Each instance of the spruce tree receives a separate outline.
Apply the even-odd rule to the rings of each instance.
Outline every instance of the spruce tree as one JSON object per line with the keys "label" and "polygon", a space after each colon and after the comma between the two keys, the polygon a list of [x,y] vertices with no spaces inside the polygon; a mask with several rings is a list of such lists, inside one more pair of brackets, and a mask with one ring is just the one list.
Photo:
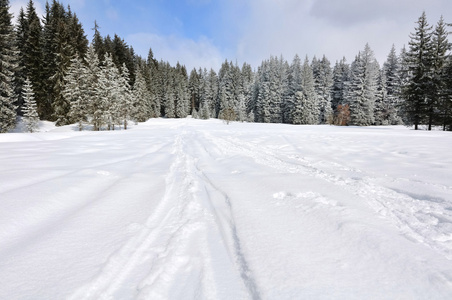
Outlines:
{"label": "spruce tree", "polygon": [[406,115],[406,120],[418,130],[420,124],[427,121],[428,108],[428,104],[431,100],[430,91],[432,87],[432,64],[433,60],[432,55],[432,27],[428,24],[425,12],[424,11],[417,21],[417,26],[414,33],[410,35],[409,50],[406,57],[408,68],[407,72],[409,77],[407,84],[403,89],[403,96],[404,100],[403,104]]}
{"label": "spruce tree", "polygon": [[314,78],[314,85],[316,93],[318,97],[320,111],[319,118],[319,123],[324,124],[328,122],[332,117],[333,111],[332,112],[331,96],[331,92],[333,84],[333,75],[329,60],[325,57],[324,55],[320,61],[313,60],[312,66]]}
{"label": "spruce tree", "polygon": [[364,126],[373,125],[375,121],[374,110],[377,91],[377,84],[379,68],[378,64],[375,59],[373,53],[368,44],[366,44],[364,51],[359,53],[356,57],[351,67],[351,79],[346,102],[350,105],[351,121],[352,125]]}
{"label": "spruce tree", "polygon": [[46,94],[44,89],[42,68],[44,63],[43,61],[42,48],[42,27],[40,19],[38,16],[32,0],[30,0],[27,6],[26,13],[26,20],[28,24],[28,30],[25,43],[25,73],[32,83],[33,89],[38,107],[38,113],[42,119],[45,113],[46,101]]}
{"label": "spruce tree", "polygon": [[64,78],[65,85],[62,92],[64,100],[70,104],[68,116],[71,122],[77,122],[80,132],[83,128],[83,124],[87,121],[87,112],[89,97],[89,77],[88,72],[82,60],[77,56],[71,60],[71,66]]}
{"label": "spruce tree", "polygon": [[[294,123],[292,118],[294,110],[300,111],[300,106],[296,107],[296,104],[299,104],[299,101],[295,99],[295,94],[302,90],[302,71],[301,60],[298,55],[295,55],[289,68],[288,73],[288,83],[287,88],[282,106],[283,114],[283,123],[290,123],[299,124],[298,120]],[[295,114],[298,115],[298,113]]]}
{"label": "spruce tree", "polygon": [[39,118],[37,110],[37,105],[34,96],[34,94],[31,82],[27,77],[23,89],[23,94],[24,104],[22,108],[23,116],[23,122],[28,132],[34,132],[38,130]]}
{"label": "spruce tree", "polygon": [[302,92],[304,96],[301,100],[295,100],[298,102],[302,101],[302,109],[303,107],[302,116],[302,124],[319,124],[320,107],[317,94],[316,95],[314,84],[314,79],[312,69],[310,65],[307,56],[302,67]]}
{"label": "spruce tree", "polygon": [[146,84],[144,79],[140,70],[138,70],[136,74],[136,78],[135,83],[132,90],[132,103],[131,108],[132,106],[131,115],[132,119],[136,122],[143,122],[148,120],[150,112],[149,111],[149,107],[150,95],[148,89],[146,88]]}
{"label": "spruce tree", "polygon": [[386,61],[383,66],[383,70],[384,74],[381,75],[385,77],[386,83],[384,87],[386,92],[386,98],[387,106],[391,109],[391,114],[388,119],[389,124],[393,125],[402,124],[402,120],[400,116],[400,103],[402,81],[401,72],[401,59],[397,55],[396,50],[394,45],[393,45],[388,56]]}
{"label": "spruce tree", "polygon": [[350,67],[347,63],[345,57],[343,59],[336,63],[333,69],[333,78],[332,95],[331,104],[334,111],[336,111],[339,105],[344,104],[346,99],[350,82]]}
{"label": "spruce tree", "polygon": [[15,105],[14,104],[17,98],[14,92],[14,75],[17,65],[15,57],[16,55],[15,38],[13,28],[11,21],[12,16],[9,12],[9,0],[0,0],[0,133],[3,133],[15,127],[17,114]]}
{"label": "spruce tree", "polygon": [[428,130],[432,130],[432,125],[443,125],[443,130],[445,126],[444,119],[445,121],[445,104],[449,99],[449,94],[446,89],[446,84],[448,75],[446,71],[447,60],[448,58],[447,51],[450,50],[450,45],[447,38],[448,32],[442,16],[436,26],[432,36],[432,82],[428,105]]}
{"label": "spruce tree", "polygon": [[118,82],[119,95],[119,106],[118,106],[120,118],[121,118],[125,130],[127,129],[128,121],[131,115],[132,100],[132,96],[131,89],[129,83],[130,82],[129,73],[126,64],[124,63],[122,68],[122,72]]}

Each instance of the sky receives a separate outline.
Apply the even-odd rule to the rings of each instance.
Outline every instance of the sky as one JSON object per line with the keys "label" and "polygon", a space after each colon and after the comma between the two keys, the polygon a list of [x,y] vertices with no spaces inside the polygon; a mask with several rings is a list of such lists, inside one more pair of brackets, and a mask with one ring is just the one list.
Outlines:
{"label": "sky", "polygon": [[[181,0],[177,1],[161,0],[59,0],[66,5],[70,5],[81,21],[89,40],[92,40],[94,21],[100,26],[100,31],[103,36],[117,34],[141,56],[146,57],[150,47],[158,60],[162,59],[173,64],[180,62],[190,70],[194,68],[212,68],[217,71],[225,60],[236,62],[240,65],[246,62],[256,69],[264,59],[268,59],[271,55],[280,56],[291,62],[295,54],[310,60],[315,56],[320,59],[324,54],[333,64],[344,56],[350,63],[368,42],[380,64],[384,63],[393,43],[398,51],[408,43],[410,33],[414,31],[419,16],[425,11],[429,24],[435,25],[442,14],[445,21],[452,23],[452,0]],[[26,7],[28,0],[10,0],[11,12],[17,15],[21,6]],[[38,13],[43,15],[46,0],[34,0]]]}

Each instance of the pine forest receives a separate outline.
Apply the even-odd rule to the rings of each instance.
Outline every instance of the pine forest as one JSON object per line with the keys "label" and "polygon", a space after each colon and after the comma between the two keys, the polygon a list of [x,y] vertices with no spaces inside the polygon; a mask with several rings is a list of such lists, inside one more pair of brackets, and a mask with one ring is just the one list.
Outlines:
{"label": "pine forest", "polygon": [[383,64],[378,63],[368,43],[358,51],[353,61],[340,60],[333,63],[326,57],[301,57],[297,55],[289,61],[282,57],[272,56],[262,62],[255,71],[247,62],[241,66],[226,60],[219,70],[201,68],[188,71],[183,64],[171,65],[163,60],[157,60],[150,48],[147,58],[140,57],[120,36],[102,36],[99,25],[94,24],[94,35],[90,43],[75,12],[55,0],[46,4],[44,18],[38,16],[32,0],[20,12],[13,24],[8,0],[0,0],[0,132],[7,132],[15,127],[18,116],[22,117],[28,131],[33,132],[39,120],[55,121],[57,125],[77,124],[79,129],[106,130],[127,129],[128,122],[141,122],[157,117],[184,118],[190,115],[199,119],[218,118],[228,121],[298,124],[325,124],[367,126],[372,125],[407,125],[419,129],[421,124],[430,130],[434,127],[452,131],[452,59],[448,37],[448,24],[441,18],[434,26],[428,23],[426,14],[422,13],[409,37],[409,44],[399,51],[393,46]]}

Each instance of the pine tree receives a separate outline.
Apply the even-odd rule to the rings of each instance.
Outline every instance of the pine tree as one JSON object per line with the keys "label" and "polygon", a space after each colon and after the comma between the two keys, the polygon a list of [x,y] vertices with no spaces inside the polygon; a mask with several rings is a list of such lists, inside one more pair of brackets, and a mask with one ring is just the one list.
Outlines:
{"label": "pine tree", "polygon": [[302,116],[302,124],[319,124],[320,107],[317,95],[315,91],[314,83],[314,79],[312,69],[310,66],[307,56],[302,67],[302,85],[301,85],[304,98],[302,98],[302,105],[303,109]]}
{"label": "pine tree", "polygon": [[407,121],[418,130],[419,125],[427,120],[428,102],[431,101],[429,91],[432,87],[432,45],[431,41],[432,37],[432,27],[428,24],[425,12],[424,11],[417,21],[418,26],[415,29],[415,33],[410,35],[411,39],[409,43],[410,48],[406,55],[407,61],[409,78],[407,84],[403,89],[403,96],[404,100],[403,104]]}
{"label": "pine tree", "polygon": [[383,69],[384,74],[381,75],[385,77],[386,83],[384,87],[386,92],[386,99],[387,105],[390,110],[390,115],[388,119],[389,124],[393,125],[402,124],[402,120],[400,116],[400,102],[402,81],[401,74],[401,66],[400,59],[396,53],[395,46],[393,45],[384,64]]}
{"label": "pine tree", "polygon": [[88,93],[89,89],[88,84],[89,79],[88,72],[82,60],[77,56],[71,60],[71,66],[64,78],[65,85],[63,88],[62,94],[65,101],[70,104],[68,116],[71,122],[77,122],[80,132],[83,128],[83,124],[87,121],[87,110],[89,98]]}
{"label": "pine tree", "polygon": [[119,116],[122,120],[123,125],[125,130],[127,129],[128,121],[131,115],[132,99],[132,94],[131,89],[129,83],[130,82],[129,73],[127,67],[124,62],[121,75],[118,79],[118,98],[119,103],[118,108],[119,112]]}
{"label": "pine tree", "polygon": [[105,109],[104,114],[108,130],[115,130],[115,125],[121,125],[121,120],[119,111],[120,101],[120,75],[119,71],[113,61],[111,55],[107,53],[105,57],[104,66],[101,67],[101,73],[99,79],[99,90],[103,105],[102,105]]}
{"label": "pine tree", "polygon": [[301,111],[299,105],[298,107],[294,106],[300,102],[295,100],[295,94],[302,90],[302,71],[301,60],[297,54],[294,58],[289,68],[288,75],[288,81],[287,90],[285,94],[284,101],[282,106],[283,114],[283,122],[291,124],[292,123],[296,124],[300,124],[298,120],[294,123],[294,120],[292,120],[293,112],[294,110],[298,111],[294,114],[298,115]]}
{"label": "pine tree", "polygon": [[44,63],[43,61],[42,48],[42,27],[40,19],[38,16],[32,0],[30,0],[26,10],[26,20],[28,28],[28,31],[26,35],[24,58],[25,58],[25,75],[28,77],[32,84],[38,108],[38,113],[40,117],[44,117],[46,104],[46,95],[43,83],[43,76],[42,67]]}
{"label": "pine tree", "polygon": [[333,75],[329,60],[324,56],[320,61],[313,60],[312,66],[314,78],[314,85],[316,93],[318,97],[320,111],[319,118],[319,123],[323,124],[327,123],[329,119],[331,119],[333,113],[332,109],[331,98],[331,92],[333,84]]}
{"label": "pine tree", "polygon": [[37,105],[34,96],[34,94],[31,82],[28,78],[26,78],[23,90],[24,106],[22,107],[23,115],[23,121],[28,132],[33,132],[37,131],[39,122],[39,118],[37,110]]}
{"label": "pine tree", "polygon": [[449,96],[446,90],[447,75],[446,68],[448,56],[446,51],[450,50],[450,45],[447,39],[448,33],[443,18],[441,17],[436,26],[432,36],[432,87],[431,85],[428,107],[428,129],[431,130],[433,125],[443,125],[443,130],[445,126],[444,119],[446,119],[445,114],[445,103],[449,100]]}
{"label": "pine tree", "polygon": [[25,82],[26,77],[25,60],[25,55],[26,51],[25,47],[28,33],[28,23],[25,17],[25,13],[22,7],[17,18],[16,33],[16,48],[17,52],[16,59],[17,66],[15,70],[14,79],[14,92],[17,96],[17,100],[16,104],[18,109],[18,115],[22,114],[22,107],[24,103],[23,94],[23,89]]}
{"label": "pine tree", "polygon": [[350,75],[350,66],[346,63],[346,59],[344,58],[338,62],[337,61],[333,70],[333,75],[332,98],[331,103],[333,110],[337,109],[339,105],[344,104],[347,96],[351,73]]}
{"label": "pine tree", "polygon": [[16,50],[14,42],[15,38],[12,24],[11,23],[11,15],[9,12],[9,0],[0,0],[0,133],[3,133],[15,127],[17,112],[14,103],[16,99],[13,82],[15,70],[17,66],[16,59],[15,61]]}
{"label": "pine tree", "polygon": [[201,99],[200,90],[200,83],[201,85],[200,78],[200,74],[197,73],[196,69],[193,69],[190,74],[188,83],[188,87],[190,100],[191,111],[192,110],[199,107]]}
{"label": "pine tree", "polygon": [[186,70],[184,66],[177,64],[175,74],[175,82],[174,89],[175,93],[174,93],[176,105],[175,110],[175,114],[177,118],[185,118],[189,115],[190,109],[190,103],[188,87],[188,78]]}
{"label": "pine tree", "polygon": [[378,64],[375,59],[373,53],[368,44],[366,44],[364,51],[359,53],[352,64],[351,69],[351,78],[347,102],[350,106],[351,120],[351,124],[361,126],[366,126],[374,124],[375,120],[374,112],[375,106],[375,102],[377,91],[377,83],[379,68]]}
{"label": "pine tree", "polygon": [[132,119],[136,122],[144,122],[149,119],[150,112],[149,109],[150,105],[149,104],[150,99],[150,95],[148,90],[143,76],[142,77],[142,73],[139,69],[136,74],[136,78],[135,83],[132,90],[132,108],[131,115]]}
{"label": "pine tree", "polygon": [[93,125],[93,131],[99,131],[105,123],[104,113],[105,107],[102,96],[103,90],[99,87],[100,85],[99,80],[102,75],[99,65],[100,63],[98,56],[93,45],[91,45],[88,50],[86,57],[87,83],[86,92],[88,100],[86,111],[88,122]]}

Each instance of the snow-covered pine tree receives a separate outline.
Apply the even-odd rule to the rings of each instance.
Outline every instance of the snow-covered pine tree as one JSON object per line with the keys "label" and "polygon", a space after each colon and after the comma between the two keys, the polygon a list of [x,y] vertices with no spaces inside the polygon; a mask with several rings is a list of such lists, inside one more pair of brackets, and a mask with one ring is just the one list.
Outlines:
{"label": "snow-covered pine tree", "polygon": [[175,114],[177,118],[185,118],[189,115],[190,111],[190,103],[188,87],[188,78],[185,66],[181,66],[178,64],[176,65],[175,78],[174,93],[176,105],[175,110]]}
{"label": "snow-covered pine tree", "polygon": [[89,80],[88,73],[83,61],[78,57],[76,57],[71,60],[71,66],[64,78],[65,86],[63,87],[62,94],[64,98],[70,105],[70,109],[68,115],[71,121],[77,123],[80,131],[83,129],[83,125],[87,120],[87,110],[89,98],[88,93],[88,84]]}
{"label": "snow-covered pine tree", "polygon": [[100,62],[98,56],[96,52],[93,44],[92,43],[88,49],[86,57],[86,68],[87,72],[86,93],[88,100],[86,109],[86,113],[89,123],[93,125],[93,131],[99,131],[105,124],[105,111],[106,107],[102,96],[103,91],[100,87],[99,80],[103,75],[100,68]]}
{"label": "snow-covered pine tree", "polygon": [[374,57],[374,55],[368,44],[366,44],[364,51],[359,53],[352,64],[351,71],[351,75],[350,88],[347,101],[346,102],[350,104],[351,124],[361,126],[366,126],[374,124],[375,120],[374,115],[375,100],[377,91],[377,83],[379,68],[378,64]]}
{"label": "snow-covered pine tree", "polygon": [[[304,97],[302,108],[302,124],[319,124],[320,107],[317,94],[316,95],[314,84],[314,79],[312,69],[309,62],[307,56],[302,66],[302,90]],[[297,103],[300,100],[296,99]],[[300,98],[299,95],[297,98]]]}
{"label": "snow-covered pine tree", "polygon": [[387,92],[386,85],[387,87],[386,73],[384,69],[379,72],[377,83],[377,91],[375,99],[374,113],[375,123],[377,125],[390,125],[392,122],[391,118],[394,114],[393,109],[388,100]]}
{"label": "snow-covered pine tree", "polygon": [[31,82],[27,77],[23,89],[23,94],[24,104],[22,108],[23,116],[23,122],[28,132],[34,132],[38,130],[39,118],[37,110],[37,105],[34,96],[34,94]]}
{"label": "snow-covered pine tree", "polygon": [[[287,91],[286,91],[282,106],[283,122],[286,123],[293,123],[292,117],[294,113],[294,110],[296,110],[295,115],[299,115],[301,113],[300,106],[296,107],[295,104],[299,104],[299,101],[295,99],[295,93],[302,90],[302,71],[301,60],[299,56],[295,55],[290,66],[289,65]],[[299,120],[296,120],[298,125]]]}
{"label": "snow-covered pine tree", "polygon": [[430,90],[430,94],[428,106],[428,129],[431,130],[433,125],[442,125],[445,130],[445,124],[444,120],[448,118],[445,115],[445,103],[450,100],[450,92],[448,92],[446,87],[447,77],[446,67],[448,58],[447,50],[450,50],[450,44],[447,38],[449,34],[442,16],[441,17],[434,29],[432,36],[432,59],[433,57],[432,66],[432,87]]}
{"label": "snow-covered pine tree", "polygon": [[347,90],[349,85],[350,77],[350,66],[346,63],[346,59],[344,58],[336,63],[333,69],[333,76],[332,97],[332,101],[331,99],[333,111],[337,111],[338,105],[345,103],[346,96],[348,92]]}
{"label": "snow-covered pine tree", "polygon": [[32,84],[36,102],[37,102],[39,116],[41,117],[45,114],[46,106],[46,95],[43,83],[43,75],[42,68],[43,64],[42,43],[42,28],[41,21],[37,13],[32,0],[30,0],[27,6],[25,15],[27,24],[27,30],[25,44],[24,60],[25,74],[28,77]]}
{"label": "snow-covered pine tree", "polygon": [[383,70],[386,81],[385,89],[386,89],[387,104],[391,109],[391,114],[389,118],[389,124],[393,125],[402,124],[403,122],[400,116],[400,111],[401,77],[401,69],[400,60],[396,52],[395,46],[393,45],[387,58],[386,62],[384,63]]}
{"label": "snow-covered pine tree", "polygon": [[128,120],[131,116],[132,100],[132,93],[131,88],[129,84],[130,80],[129,72],[127,66],[123,63],[121,76],[118,79],[118,99],[119,103],[118,105],[119,115],[122,121],[125,130],[127,130]]}
{"label": "snow-covered pine tree", "polygon": [[198,74],[198,73],[195,68],[190,72],[190,74],[188,84],[188,88],[190,100],[190,110],[193,111],[193,109],[198,108],[200,104],[201,100],[200,88],[201,82],[201,74]]}
{"label": "snow-covered pine tree", "polygon": [[313,60],[312,66],[314,78],[314,85],[316,93],[318,97],[319,105],[320,108],[319,121],[320,124],[324,124],[331,120],[333,112],[331,102],[331,92],[333,84],[333,75],[329,60],[324,55],[321,60]]}
{"label": "snow-covered pine tree", "polygon": [[148,90],[141,70],[137,70],[135,83],[132,90],[132,108],[131,115],[132,119],[136,122],[143,122],[148,120],[150,112],[149,113],[149,108],[150,94]]}
{"label": "snow-covered pine tree", "polygon": [[223,118],[226,114],[230,117],[232,116],[231,111],[235,111],[234,102],[234,94],[235,90],[233,74],[233,65],[226,61],[222,65],[219,72],[219,84],[218,99],[219,113],[218,117]]}
{"label": "snow-covered pine tree", "polygon": [[25,83],[25,79],[27,78],[25,66],[25,61],[26,43],[28,32],[28,23],[25,17],[25,12],[21,6],[19,13],[17,17],[17,23],[15,27],[16,39],[15,43],[17,52],[16,56],[16,60],[17,66],[15,69],[14,80],[14,92],[17,96],[16,104],[18,108],[18,115],[22,114],[22,107],[24,103],[23,94],[23,87]]}
{"label": "snow-covered pine tree", "polygon": [[408,68],[407,73],[409,77],[407,83],[403,89],[403,96],[404,100],[402,104],[404,112],[406,115],[406,120],[410,125],[414,125],[415,130],[418,130],[419,125],[427,121],[428,103],[430,95],[429,92],[432,87],[432,63],[433,59],[432,54],[432,27],[428,24],[425,12],[424,11],[417,21],[417,26],[414,33],[410,34],[409,49],[406,56]]}
{"label": "snow-covered pine tree", "polygon": [[16,126],[16,115],[17,117],[16,107],[14,104],[17,98],[14,92],[14,87],[13,82],[15,70],[17,66],[16,57],[15,37],[12,24],[11,23],[12,16],[9,12],[9,0],[0,0],[0,133],[4,133]]}

